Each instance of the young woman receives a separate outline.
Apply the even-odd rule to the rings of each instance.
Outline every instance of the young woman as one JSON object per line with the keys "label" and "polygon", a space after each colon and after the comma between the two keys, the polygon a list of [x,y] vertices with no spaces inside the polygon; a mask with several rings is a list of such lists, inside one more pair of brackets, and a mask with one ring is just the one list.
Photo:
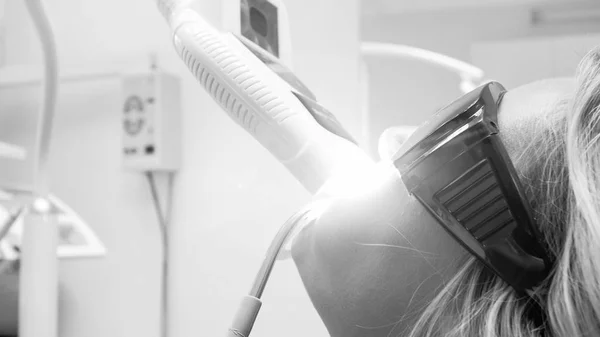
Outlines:
{"label": "young woman", "polygon": [[[304,228],[294,242],[293,256],[311,300],[332,336],[406,336],[507,337],[536,336],[559,337],[600,336],[600,50],[594,50],[582,60],[575,79],[555,79],[533,83],[507,92],[501,103],[498,115],[500,135],[517,171],[535,213],[537,225],[556,262],[551,275],[528,297],[521,297],[507,284],[486,269],[446,233],[417,200],[410,196],[397,176],[382,177],[386,181],[361,194],[334,198],[318,220]],[[532,307],[531,297],[540,305]]]}

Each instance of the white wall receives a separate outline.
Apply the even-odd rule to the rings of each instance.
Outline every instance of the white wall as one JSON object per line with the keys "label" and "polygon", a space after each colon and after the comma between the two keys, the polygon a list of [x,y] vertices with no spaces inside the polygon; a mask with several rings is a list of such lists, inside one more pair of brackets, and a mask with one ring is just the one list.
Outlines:
{"label": "white wall", "polygon": [[[162,65],[177,72],[183,80],[184,157],[182,169],[176,180],[171,239],[171,336],[217,336],[223,334],[242,295],[247,292],[268,244],[278,227],[310,197],[300,185],[256,143],[217,108],[183,67],[174,54],[166,26],[150,0],[85,0],[73,1],[45,0],[57,37],[61,63],[65,67],[78,66],[101,67],[143,60],[149,52],[156,52]],[[158,306],[160,241],[147,185],[142,175],[122,171],[119,162],[120,84],[116,77],[101,80],[66,84],[61,89],[54,139],[51,150],[51,178],[53,191],[83,216],[107,246],[108,256],[96,260],[62,261],[60,268],[62,285],[60,335],[65,337],[96,336],[158,336]],[[286,4],[290,13],[295,66],[300,76],[355,134],[360,127],[358,96],[358,0],[288,0]],[[255,336],[325,336],[326,332],[303,289],[292,262],[287,261],[277,265],[264,297],[265,303],[254,332]],[[35,86],[0,90],[0,138],[31,146],[38,95]],[[9,1],[7,7],[7,64],[33,64],[40,61],[39,49],[21,1]],[[3,179],[28,182],[28,163],[0,166]],[[202,0],[197,8],[213,22],[220,22],[220,0]]]}
{"label": "white wall", "polygon": [[[428,49],[470,62],[472,61],[471,48],[474,43],[532,37],[566,35],[600,31],[600,22],[577,23],[539,27],[530,25],[530,6],[467,7],[459,10],[442,10],[400,15],[368,15],[363,18],[361,31],[363,40],[374,41],[382,41],[409,45]],[[415,61],[406,61],[375,59],[367,59],[370,75],[371,149],[375,149],[377,137],[386,127],[405,124],[418,125],[435,111],[461,94],[458,87],[458,77],[452,73]]]}
{"label": "white wall", "polygon": [[588,34],[533,38],[475,43],[472,47],[472,54],[473,62],[486,69],[487,77],[497,80],[508,88],[513,88],[542,78],[563,77],[571,77],[576,71],[579,62],[592,48],[600,46],[600,33],[592,34]]}
{"label": "white wall", "polygon": [[461,9],[486,6],[503,6],[526,5],[555,4],[559,5],[573,3],[585,3],[587,0],[454,0],[450,1],[446,0],[422,0],[418,1],[406,0],[369,0],[363,2],[362,10],[366,13],[374,14],[395,13],[400,14],[419,11],[428,11],[444,9]]}

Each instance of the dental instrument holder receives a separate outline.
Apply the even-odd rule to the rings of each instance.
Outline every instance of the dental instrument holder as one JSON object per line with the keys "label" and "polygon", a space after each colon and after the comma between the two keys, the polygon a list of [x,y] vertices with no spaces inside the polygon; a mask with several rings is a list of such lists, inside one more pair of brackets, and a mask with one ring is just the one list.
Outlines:
{"label": "dental instrument holder", "polygon": [[279,253],[296,228],[302,221],[308,210],[297,213],[287,220],[279,230],[272,241],[266,254],[259,271],[257,274],[251,290],[248,295],[244,297],[235,315],[231,326],[228,330],[227,337],[247,337],[249,336],[262,304],[261,298],[272,270],[277,259]]}

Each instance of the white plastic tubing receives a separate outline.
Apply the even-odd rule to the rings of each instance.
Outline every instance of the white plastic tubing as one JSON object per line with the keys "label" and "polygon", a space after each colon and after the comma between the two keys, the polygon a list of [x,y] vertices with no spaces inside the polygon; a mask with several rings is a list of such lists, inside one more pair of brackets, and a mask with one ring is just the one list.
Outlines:
{"label": "white plastic tubing", "polygon": [[194,0],[155,0],[157,6],[164,17],[172,28],[174,28],[175,24],[172,20],[174,19],[175,13],[186,8],[190,6]]}

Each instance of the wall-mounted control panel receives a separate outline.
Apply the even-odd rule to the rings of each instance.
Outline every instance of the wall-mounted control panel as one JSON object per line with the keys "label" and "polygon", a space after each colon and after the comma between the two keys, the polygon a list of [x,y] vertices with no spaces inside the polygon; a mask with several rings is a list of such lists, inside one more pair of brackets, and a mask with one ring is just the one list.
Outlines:
{"label": "wall-mounted control panel", "polygon": [[158,71],[152,71],[147,73],[131,74],[123,75],[123,95],[121,107],[122,149],[121,148],[124,168],[142,171],[174,171],[180,167],[182,142],[181,131],[181,105],[180,82],[178,78],[170,74]]}

